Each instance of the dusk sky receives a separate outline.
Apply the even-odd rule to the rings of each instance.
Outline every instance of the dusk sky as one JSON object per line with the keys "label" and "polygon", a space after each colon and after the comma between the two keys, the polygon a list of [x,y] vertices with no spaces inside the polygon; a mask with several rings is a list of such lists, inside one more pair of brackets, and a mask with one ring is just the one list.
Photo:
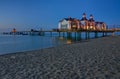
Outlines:
{"label": "dusk sky", "polygon": [[82,14],[85,12],[87,16],[88,19],[89,17],[90,16],[88,15],[93,14],[95,21],[100,21],[104,22],[108,25],[115,24],[120,24],[120,0],[0,0],[0,31],[7,31],[13,29],[11,28],[15,28],[18,30],[27,30],[32,28],[35,29],[39,29],[41,28],[46,29],[57,28],[59,20],[63,19],[64,18],[69,17],[69,16],[74,18],[81,19],[82,18]]}

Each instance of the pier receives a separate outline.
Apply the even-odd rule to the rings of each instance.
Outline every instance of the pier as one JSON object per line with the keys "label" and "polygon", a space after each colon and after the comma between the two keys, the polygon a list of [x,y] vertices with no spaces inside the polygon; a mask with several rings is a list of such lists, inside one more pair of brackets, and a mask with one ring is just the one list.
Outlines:
{"label": "pier", "polygon": [[19,31],[5,32],[2,34],[11,35],[34,35],[45,36],[47,32],[48,35],[48,32],[50,36],[54,36],[53,33],[57,33],[59,37],[64,37],[66,34],[68,38],[71,37],[72,37],[72,33],[74,33],[74,36],[77,37],[77,35],[80,39],[81,37],[81,33],[85,32],[83,33],[85,33],[85,38],[88,39],[90,38],[90,33],[94,33],[94,37],[97,38],[99,33],[102,33],[103,38],[105,35],[106,37],[108,33],[111,33],[111,35],[114,35],[115,32],[120,32],[120,29],[113,29],[99,30],[60,30],[56,29],[58,30],[37,30],[33,31],[35,30],[27,31]]}

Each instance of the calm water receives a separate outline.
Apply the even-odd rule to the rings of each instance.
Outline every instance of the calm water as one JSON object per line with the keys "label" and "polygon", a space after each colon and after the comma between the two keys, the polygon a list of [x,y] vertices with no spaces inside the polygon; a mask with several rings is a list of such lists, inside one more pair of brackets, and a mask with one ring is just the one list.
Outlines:
{"label": "calm water", "polygon": [[26,36],[18,35],[0,35],[0,54],[4,54],[9,53],[18,52],[32,50],[40,49],[50,47],[61,45],[65,44],[66,42],[66,40],[64,39],[58,38],[60,37],[55,37],[41,36],[34,36],[24,35]]}
{"label": "calm water", "polygon": [[[22,35],[1,35],[0,33],[0,55],[3,54],[18,52],[33,50],[45,48],[56,46],[57,46],[65,44],[70,43],[73,41],[80,41],[81,39],[77,38],[74,37],[74,32],[72,35],[73,38],[69,38],[68,40],[68,38],[58,37],[58,36],[57,34],[53,34],[54,36],[55,37],[50,37],[49,33],[48,35],[47,33],[46,36],[38,36]],[[85,33],[82,33],[82,41],[83,40],[85,39]],[[94,38],[94,33],[90,33],[90,38]],[[102,36],[102,33],[99,33],[99,37]]]}

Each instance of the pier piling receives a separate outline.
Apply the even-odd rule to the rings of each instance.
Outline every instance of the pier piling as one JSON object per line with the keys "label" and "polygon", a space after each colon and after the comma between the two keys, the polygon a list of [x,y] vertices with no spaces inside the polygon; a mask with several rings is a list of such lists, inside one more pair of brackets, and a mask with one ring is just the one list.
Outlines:
{"label": "pier piling", "polygon": [[95,32],[95,38],[98,38],[98,32]]}
{"label": "pier piling", "polygon": [[65,37],[65,32],[63,32],[63,37]]}
{"label": "pier piling", "polygon": [[104,31],[102,36],[104,37],[105,35]]}
{"label": "pier piling", "polygon": [[59,37],[62,35],[60,34],[62,33],[58,32],[59,33]]}
{"label": "pier piling", "polygon": [[82,39],[81,34],[81,32],[77,32],[77,39],[80,40]]}

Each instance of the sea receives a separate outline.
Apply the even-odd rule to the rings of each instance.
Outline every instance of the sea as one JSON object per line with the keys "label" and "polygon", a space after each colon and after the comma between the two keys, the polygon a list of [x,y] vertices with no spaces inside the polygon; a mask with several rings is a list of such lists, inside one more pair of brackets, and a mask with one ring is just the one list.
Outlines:
{"label": "sea", "polygon": [[[60,37],[57,33],[53,33],[52,36],[49,34],[45,34],[44,36],[34,35],[6,35],[0,34],[0,55],[12,53],[17,53],[18,51],[18,53],[26,51],[37,50],[45,48],[54,47],[66,44],[69,44],[73,42],[77,42],[79,41],[86,40],[85,33],[82,33],[81,38],[80,40],[78,34],[76,38],[73,32],[71,39],[70,37],[69,39],[65,33],[64,37],[63,38],[62,33]],[[95,34],[94,33],[90,33],[90,39],[93,39]],[[100,34],[97,36],[102,37],[102,33],[98,33]],[[108,35],[110,35],[109,33]]]}

